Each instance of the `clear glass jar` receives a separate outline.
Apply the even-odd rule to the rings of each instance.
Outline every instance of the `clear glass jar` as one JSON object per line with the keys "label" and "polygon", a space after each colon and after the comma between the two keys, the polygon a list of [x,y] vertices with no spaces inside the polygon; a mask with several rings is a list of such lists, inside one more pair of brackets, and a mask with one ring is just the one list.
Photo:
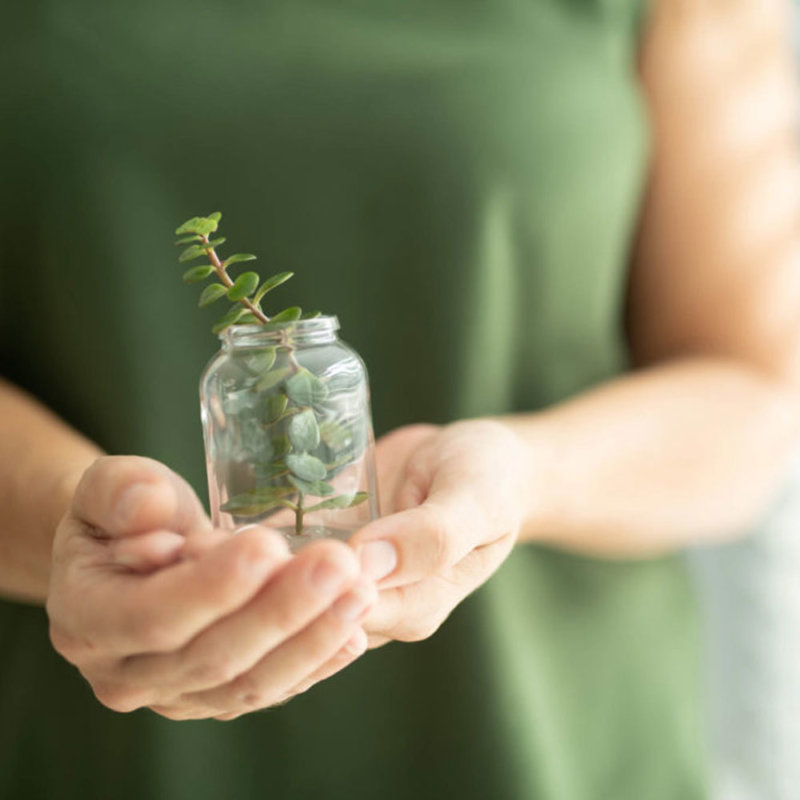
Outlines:
{"label": "clear glass jar", "polygon": [[357,353],[338,338],[339,323],[335,317],[319,317],[282,324],[229,326],[220,336],[223,346],[207,366],[201,378],[200,391],[212,520],[216,526],[233,530],[245,524],[259,522],[282,531],[293,550],[312,540],[328,537],[344,539],[379,515],[368,382],[365,366]]}

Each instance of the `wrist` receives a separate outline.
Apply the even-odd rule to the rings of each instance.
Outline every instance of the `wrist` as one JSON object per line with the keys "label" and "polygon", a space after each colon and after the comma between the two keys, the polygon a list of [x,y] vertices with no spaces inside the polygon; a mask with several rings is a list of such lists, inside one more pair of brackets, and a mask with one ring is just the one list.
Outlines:
{"label": "wrist", "polygon": [[537,414],[496,418],[514,437],[516,444],[514,450],[516,456],[513,462],[516,475],[516,492],[518,499],[518,511],[520,518],[519,541],[553,542],[557,535],[557,522],[559,518],[557,476],[558,455],[553,434],[546,421]]}

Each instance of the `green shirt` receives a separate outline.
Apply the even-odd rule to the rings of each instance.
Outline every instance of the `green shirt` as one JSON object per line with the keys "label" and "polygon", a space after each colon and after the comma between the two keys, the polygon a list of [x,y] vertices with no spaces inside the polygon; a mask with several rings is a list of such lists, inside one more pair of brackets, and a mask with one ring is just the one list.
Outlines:
{"label": "green shirt", "polygon": [[[648,157],[646,127],[634,69],[640,12],[637,0],[150,0],[140,3],[32,0],[7,9],[0,114],[0,206],[0,369],[113,453],[139,453],[162,459],[206,494],[196,380],[217,344],[207,331],[219,309],[199,312],[174,260],[172,228],[188,216],[224,210],[224,233],[238,250],[258,252],[263,274],[292,269],[298,276],[275,293],[276,302],[338,314],[344,335],[370,367],[377,433],[401,424],[542,408],[615,374],[626,366],[619,328],[627,262]],[[0,797],[15,800],[333,798],[364,800],[440,797],[551,800],[691,800],[702,796],[697,714],[695,609],[683,563],[678,557],[632,563],[597,562],[525,544],[428,642],[384,647],[286,706],[227,722],[169,722],[146,710],[122,716],[103,708],[77,672],[50,649],[43,610],[0,603]]]}

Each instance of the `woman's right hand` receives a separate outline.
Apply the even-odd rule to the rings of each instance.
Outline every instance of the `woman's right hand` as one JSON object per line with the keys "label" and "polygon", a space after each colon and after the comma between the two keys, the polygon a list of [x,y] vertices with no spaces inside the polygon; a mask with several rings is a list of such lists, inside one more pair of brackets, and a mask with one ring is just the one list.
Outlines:
{"label": "woman's right hand", "polygon": [[329,540],[309,545],[293,557],[280,534],[255,526],[234,535],[213,529],[198,499],[183,479],[155,460],[128,456],[100,458],[85,472],[55,537],[48,605],[52,643],[57,651],[81,671],[102,703],[118,712],[147,707],[170,719],[232,719],[244,713],[283,702],[354,661],[366,649],[366,637],[359,623],[376,600],[375,586],[361,575],[357,557],[346,545]]}

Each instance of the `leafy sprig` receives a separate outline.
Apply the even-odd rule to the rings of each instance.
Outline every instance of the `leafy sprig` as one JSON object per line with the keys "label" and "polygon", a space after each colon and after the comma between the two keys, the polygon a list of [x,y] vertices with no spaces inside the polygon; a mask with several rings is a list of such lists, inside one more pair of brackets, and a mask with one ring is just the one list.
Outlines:
{"label": "leafy sprig", "polygon": [[188,245],[178,256],[179,263],[188,263],[200,258],[207,258],[210,263],[192,265],[183,273],[183,280],[188,283],[198,283],[215,275],[218,281],[207,285],[200,296],[198,305],[205,308],[225,296],[234,305],[212,326],[212,332],[218,334],[233,324],[243,324],[293,321],[301,318],[302,310],[296,306],[285,309],[270,317],[262,309],[261,304],[266,294],[292,278],[293,272],[282,272],[274,275],[262,282],[258,272],[246,271],[233,278],[227,270],[231,265],[255,260],[256,255],[248,253],[236,253],[221,260],[215,249],[227,241],[224,237],[210,239],[210,234],[217,233],[222,214],[215,212],[205,217],[192,217],[176,229],[175,234],[180,237],[174,244],[179,245]]}
{"label": "leafy sprig", "polygon": [[[234,496],[221,506],[221,510],[239,518],[259,517],[281,508],[291,509],[295,515],[295,534],[302,534],[305,513],[331,509],[345,509],[365,502],[369,495],[365,492],[337,495],[334,486],[328,482],[354,455],[346,452],[349,435],[335,422],[323,418],[321,407],[329,393],[329,385],[296,362],[290,328],[283,330],[281,345],[267,348],[259,355],[258,376],[252,387],[254,392],[269,393],[260,425],[270,435],[266,445],[270,453],[266,462],[255,465],[256,478],[268,484]],[[304,317],[301,308],[293,305],[269,317],[260,305],[267,294],[290,279],[293,272],[281,272],[262,281],[258,273],[246,270],[234,278],[227,272],[231,265],[256,260],[256,255],[238,252],[221,260],[215,249],[226,242],[224,237],[210,238],[218,229],[222,213],[215,212],[205,217],[192,217],[176,229],[177,245],[187,245],[177,258],[181,264],[207,257],[209,263],[193,264],[182,275],[186,283],[198,283],[213,276],[217,279],[203,289],[197,305],[204,308],[225,297],[232,305],[212,328],[212,333],[220,333],[232,325],[243,324],[291,323]],[[339,456],[330,463],[325,463],[318,455],[321,447]],[[318,498],[309,506],[308,497]],[[318,312],[304,318],[318,317]]]}

